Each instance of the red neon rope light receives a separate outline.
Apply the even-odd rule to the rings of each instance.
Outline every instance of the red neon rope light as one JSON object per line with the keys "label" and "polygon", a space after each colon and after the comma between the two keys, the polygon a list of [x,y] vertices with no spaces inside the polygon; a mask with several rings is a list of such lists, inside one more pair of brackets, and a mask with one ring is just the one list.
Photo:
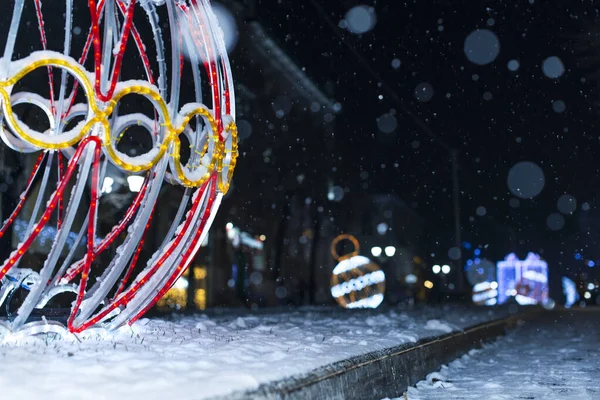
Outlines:
{"label": "red neon rope light", "polygon": [[[136,213],[147,190],[148,186],[148,181],[146,180],[132,203],[128,208],[125,214],[116,226],[112,228],[110,232],[105,236],[94,250],[95,253],[100,254],[106,250],[121,233]],[[69,282],[83,270],[85,260],[82,260],[75,264],[68,270],[63,279],[67,282]]]}
{"label": "red neon rope light", "polygon": [[0,271],[0,279],[2,279],[8,271],[24,254],[30,247],[50,218],[56,207],[60,197],[63,193],[78,164],[80,158],[83,151],[90,142],[94,142],[99,150],[101,146],[101,140],[97,137],[87,136],[81,143],[70,162],[65,175],[65,179],[61,182],[51,197],[50,201],[47,203],[47,207],[40,220],[35,225],[33,230],[28,238],[16,248],[18,249],[12,253],[10,258],[5,262]]}
{"label": "red neon rope light", "polygon": [[125,17],[125,21],[119,44],[119,50],[116,56],[114,64],[114,69],[107,94],[103,94],[101,90],[101,69],[102,57],[100,36],[99,29],[99,15],[97,11],[95,0],[89,0],[89,7],[91,16],[92,28],[91,30],[93,38],[94,51],[95,73],[96,80],[95,85],[96,97],[102,101],[109,101],[113,96],[122,64],[123,57],[132,26],[133,17],[136,0],[130,0],[129,6]]}
{"label": "red neon rope light", "polygon": [[26,200],[26,198],[32,186],[33,181],[38,172],[42,162],[47,152],[41,152],[37,159],[35,164],[30,175],[25,189],[23,193],[21,194],[19,202],[7,220],[3,224],[3,225],[0,229],[0,238],[2,238],[9,226],[11,226],[14,221],[22,208]]}
{"label": "red neon rope light", "polygon": [[85,258],[85,263],[80,282],[77,298],[73,307],[73,311],[68,320],[68,325],[70,325],[76,316],[76,310],[78,310],[83,300],[92,263],[97,255],[94,251],[94,241],[96,229],[96,212],[98,200],[98,190],[99,168],[101,153],[101,147],[98,141],[94,150],[94,166],[92,171],[91,200],[88,222],[87,252]]}
{"label": "red neon rope light", "polygon": [[[148,79],[151,84],[155,84],[156,82],[152,70],[149,58],[145,49],[145,46],[139,32],[132,22],[131,27],[133,38],[143,63],[144,69]],[[89,54],[89,50],[94,42],[95,37],[93,33],[93,25],[89,32],[80,58],[79,63],[83,66]],[[79,82],[75,80],[70,99],[70,105],[63,115],[63,119],[68,114],[74,105],[75,99],[75,94],[79,87]],[[121,66],[122,56],[119,65],[119,71],[115,70],[113,76],[113,81],[111,84],[112,89],[106,97],[112,97],[117,81]],[[127,18],[128,8],[126,8],[124,1],[118,1],[117,4],[122,15]],[[96,6],[96,14],[99,18],[100,11],[104,6],[105,0],[100,0]],[[97,90],[100,99],[105,101],[100,91]],[[99,84],[97,80],[95,84]]]}
{"label": "red neon rope light", "polygon": [[176,269],[171,275],[166,283],[152,299],[150,303],[132,317],[128,322],[130,326],[157,303],[175,283],[185,271],[195,253],[193,251],[200,239],[212,210],[213,203],[216,197],[216,185],[211,185],[211,190],[209,196],[207,207],[202,217],[200,225],[191,243],[184,254],[182,260],[179,264]]}
{"label": "red neon rope light", "polygon": [[[35,0],[34,2],[36,11],[36,15],[38,22],[38,26],[40,34],[40,38],[43,50],[47,50],[47,41],[44,26],[43,16],[41,8],[41,0]],[[53,72],[52,67],[47,67],[49,83],[51,110],[53,115],[55,114],[54,97],[54,85]]]}
{"label": "red neon rope light", "polygon": [[[68,330],[74,333],[79,333],[91,326],[96,324],[117,308],[127,304],[132,299],[135,294],[158,270],[170,256],[180,243],[183,238],[183,234],[188,231],[191,224],[191,218],[186,218],[184,225],[171,244],[165,251],[158,261],[150,269],[140,281],[136,282],[128,289],[92,318],[77,327],[73,325],[73,317],[68,323]],[[204,192],[209,184],[212,186],[216,185],[217,177],[217,173],[213,172],[210,177],[199,190]],[[202,196],[199,194],[194,201],[188,215],[194,215],[199,207]],[[80,307],[74,307],[72,311],[72,315],[76,315]]]}
{"label": "red neon rope light", "polygon": [[[63,196],[61,195],[59,199],[59,205],[57,221],[57,229],[60,229],[61,226],[64,213],[64,205]],[[58,183],[62,180],[64,173],[63,155],[62,152],[58,152]]]}
{"label": "red neon rope light", "polygon": [[132,260],[121,282],[117,291],[113,297],[113,300],[117,298],[122,291],[124,290],[133,271],[137,263],[139,256],[144,245],[147,233],[153,218],[156,205],[155,205],[151,213],[148,221],[146,225],[140,242],[137,248]]}

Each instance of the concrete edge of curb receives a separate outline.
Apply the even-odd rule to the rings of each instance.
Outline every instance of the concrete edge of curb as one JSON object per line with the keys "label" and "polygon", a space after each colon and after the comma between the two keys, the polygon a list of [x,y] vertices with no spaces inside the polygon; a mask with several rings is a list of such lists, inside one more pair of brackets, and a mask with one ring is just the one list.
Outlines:
{"label": "concrete edge of curb", "polygon": [[381,350],[374,351],[323,366],[306,373],[263,384],[255,389],[213,398],[214,400],[233,399],[354,399],[400,397],[408,387],[425,378],[427,374],[474,348],[479,348],[485,343],[505,334],[507,330],[514,327],[522,321],[530,320],[545,312],[538,309],[475,325],[461,330],[438,336],[424,338],[414,343],[409,343]]}

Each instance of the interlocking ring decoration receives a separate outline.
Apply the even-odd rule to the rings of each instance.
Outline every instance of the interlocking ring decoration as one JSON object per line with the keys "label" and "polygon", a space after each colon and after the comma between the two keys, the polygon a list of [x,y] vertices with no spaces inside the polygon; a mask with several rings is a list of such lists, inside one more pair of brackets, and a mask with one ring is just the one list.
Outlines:
{"label": "interlocking ring decoration", "polygon": [[[11,3],[12,17],[10,27],[3,33],[4,53],[0,61],[1,138],[6,146],[22,154],[39,153],[16,207],[0,229],[0,239],[19,220],[29,221],[24,238],[0,267],[0,306],[10,301],[17,289],[28,293],[1,325],[13,332],[53,330],[60,325],[43,309],[58,293],[73,293],[74,300],[65,324],[69,332],[78,333],[92,327],[111,330],[136,321],[159,300],[184,272],[203,242],[224,194],[228,191],[238,155],[234,92],[230,67],[222,32],[207,0],[89,0],[86,7],[84,2],[64,1],[16,0]],[[98,237],[98,203],[103,194],[101,189],[109,163],[125,174],[145,174],[144,184],[120,219],[104,237]],[[174,184],[185,187],[179,207],[169,219],[170,229],[145,266],[136,265],[156,209],[160,188]],[[118,145],[131,127],[146,131],[151,138],[152,148],[143,154],[130,155],[119,150]],[[22,266],[23,260],[42,231],[52,225],[55,233],[52,245],[37,267]],[[42,130],[29,126],[16,110],[24,106],[40,109],[49,128]],[[73,233],[86,248],[81,257],[66,244]],[[190,144],[189,161],[182,165],[182,138]],[[99,257],[112,246],[117,248],[113,257],[102,265]],[[40,72],[47,78],[28,85],[23,82]],[[134,109],[141,104],[151,105],[152,111],[145,114]],[[37,47],[30,51],[32,35],[39,35]],[[19,59],[19,52],[25,45],[31,55]],[[123,105],[130,95],[137,98],[128,108]],[[44,88],[48,95],[39,94],[30,87]],[[34,322],[33,315],[44,315],[44,322]],[[64,28],[64,32],[48,31],[50,26]],[[74,35],[79,35],[81,46],[77,49]],[[83,219],[80,228],[73,221]]]}

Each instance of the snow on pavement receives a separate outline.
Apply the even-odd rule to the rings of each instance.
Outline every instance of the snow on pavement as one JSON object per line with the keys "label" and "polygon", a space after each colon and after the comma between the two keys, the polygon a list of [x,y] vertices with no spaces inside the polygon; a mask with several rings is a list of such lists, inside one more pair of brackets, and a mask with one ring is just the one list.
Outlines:
{"label": "snow on pavement", "polygon": [[258,387],[262,383],[309,371],[320,366],[368,352],[415,341],[423,337],[434,336],[500,317],[500,313],[482,309],[446,308],[389,309],[384,311],[346,311],[329,308],[314,308],[282,313],[230,314],[215,316],[175,317],[171,319],[145,319],[106,338],[99,337],[60,339],[49,336],[31,337],[16,342],[10,337],[0,337],[0,392],[6,399],[95,399],[120,398],[152,400],[170,397],[199,399]]}
{"label": "snow on pavement", "polygon": [[479,350],[472,350],[467,354],[445,366],[439,371],[428,375],[427,379],[408,389],[405,396],[397,400],[479,399],[502,400],[506,399],[575,400],[600,399],[600,312],[580,311],[571,316],[566,313],[559,314],[560,318],[539,325],[531,322]]}

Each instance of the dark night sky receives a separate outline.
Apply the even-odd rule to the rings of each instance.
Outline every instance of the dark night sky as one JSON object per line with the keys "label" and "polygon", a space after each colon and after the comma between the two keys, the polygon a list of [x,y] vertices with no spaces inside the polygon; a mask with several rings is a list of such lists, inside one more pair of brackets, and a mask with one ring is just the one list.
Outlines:
{"label": "dark night sky", "polygon": [[[448,152],[429,138],[402,110],[402,106],[416,114],[442,140],[460,150],[461,214],[464,239],[477,244],[490,244],[497,255],[510,250],[493,238],[505,236],[503,229],[516,229],[519,252],[542,251],[546,257],[567,266],[578,248],[584,248],[584,257],[600,257],[596,250],[599,225],[589,224],[590,231],[582,234],[579,222],[594,211],[593,201],[600,179],[597,158],[600,135],[596,132],[598,115],[595,70],[600,67],[590,41],[600,42],[593,32],[600,31],[599,11],[591,6],[572,5],[568,2],[519,1],[515,2],[481,1],[356,2],[339,0],[322,2],[316,8],[313,2],[259,1],[258,15],[298,64],[306,67],[308,74],[342,104],[343,110],[337,124],[338,185],[349,187],[352,194],[392,192],[399,195],[437,229],[431,239],[432,251],[445,252],[452,244],[452,185]],[[542,167],[546,183],[540,195],[531,200],[521,200],[518,208],[511,207],[507,179],[509,169],[519,161],[531,161]],[[491,64],[477,65],[468,60],[464,51],[465,38],[476,29],[488,29],[498,37],[501,52]],[[373,29],[360,36],[338,26],[348,10],[358,5],[372,6],[377,19]],[[565,227],[558,231],[548,229],[546,221],[550,214],[557,212],[557,200],[564,192],[574,196],[579,204],[576,213],[565,216]],[[557,79],[551,79],[542,72],[542,61],[551,56],[560,57],[566,72]],[[398,126],[391,134],[379,132],[377,121],[383,114],[396,112]],[[421,83],[430,83],[434,94],[428,102],[417,101],[414,89]],[[567,108],[561,114],[553,110],[553,101],[563,100]],[[380,81],[358,60],[358,53],[380,77]],[[519,60],[520,68],[513,72],[506,65],[513,59]],[[397,103],[381,84],[390,87],[403,105]],[[592,212],[581,211],[583,202],[591,203]],[[486,217],[477,216],[476,209],[485,206]],[[394,58],[402,62],[398,69],[392,67]],[[368,179],[361,179],[361,171],[369,172]],[[321,6],[326,17],[318,13]]]}

